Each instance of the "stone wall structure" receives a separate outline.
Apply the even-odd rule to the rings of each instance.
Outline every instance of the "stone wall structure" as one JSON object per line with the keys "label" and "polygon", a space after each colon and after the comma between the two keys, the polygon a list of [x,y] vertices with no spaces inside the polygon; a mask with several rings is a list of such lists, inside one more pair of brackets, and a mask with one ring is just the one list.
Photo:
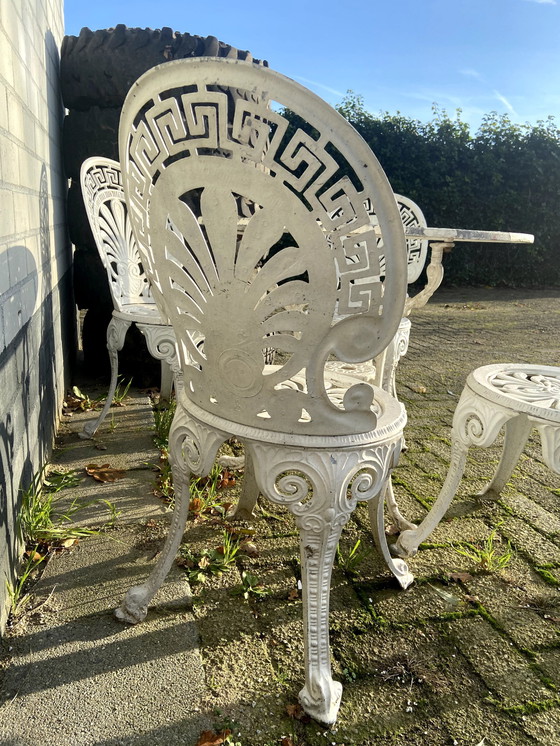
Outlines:
{"label": "stone wall structure", "polygon": [[12,579],[21,552],[16,523],[19,490],[27,486],[49,457],[74,347],[75,316],[71,284],[71,248],[67,235],[65,216],[66,187],[61,160],[61,134],[63,110],[59,86],[59,51],[63,36],[63,0],[0,0],[0,631],[7,620],[6,579]]}

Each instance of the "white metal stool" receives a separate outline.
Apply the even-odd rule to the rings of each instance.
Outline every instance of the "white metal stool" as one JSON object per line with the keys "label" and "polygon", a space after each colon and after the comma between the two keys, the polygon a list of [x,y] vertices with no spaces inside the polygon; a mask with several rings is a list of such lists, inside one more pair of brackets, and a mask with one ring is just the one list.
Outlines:
{"label": "white metal stool", "polygon": [[505,363],[483,366],[473,371],[468,377],[453,418],[451,461],[447,477],[436,502],[422,523],[415,529],[402,531],[396,545],[396,551],[402,556],[411,556],[441,521],[455,495],[464,471],[468,450],[471,445],[487,447],[493,444],[501,428],[505,427],[504,445],[501,460],[492,479],[481,493],[498,495],[509,479],[533,428],[540,432],[543,461],[553,471],[560,474],[560,367]]}

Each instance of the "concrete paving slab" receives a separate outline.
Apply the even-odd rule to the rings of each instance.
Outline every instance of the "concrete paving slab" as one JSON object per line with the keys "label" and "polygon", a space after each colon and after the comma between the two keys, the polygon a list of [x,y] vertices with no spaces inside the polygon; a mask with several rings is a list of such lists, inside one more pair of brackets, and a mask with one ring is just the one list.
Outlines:
{"label": "concrete paving slab", "polygon": [[[208,715],[201,706],[206,690],[197,626],[191,608],[190,591],[183,572],[176,567],[156,598],[144,623],[136,626],[122,625],[112,614],[129,587],[146,579],[166,529],[159,527],[156,540],[145,524],[169,523],[170,512],[153,494],[155,474],[143,465],[145,461],[157,461],[159,455],[152,441],[153,422],[151,406],[146,396],[137,396],[116,412],[114,432],[104,433],[92,442],[79,440],[77,433],[91,413],[80,413],[62,426],[53,461],[57,467],[84,473],[81,483],[59,493],[61,503],[76,499],[84,503],[99,501],[75,514],[79,523],[95,530],[108,519],[103,500],[111,500],[121,514],[114,529],[84,539],[69,549],[58,553],[50,560],[34,592],[33,610],[14,629],[4,649],[9,661],[2,677],[0,715],[0,743],[4,746],[36,743],[71,744],[76,746],[146,744],[194,744],[202,730],[211,727]],[[100,483],[85,475],[83,466],[94,459],[126,470],[126,477],[113,483]],[[95,449],[101,441],[107,445],[107,451]]]}

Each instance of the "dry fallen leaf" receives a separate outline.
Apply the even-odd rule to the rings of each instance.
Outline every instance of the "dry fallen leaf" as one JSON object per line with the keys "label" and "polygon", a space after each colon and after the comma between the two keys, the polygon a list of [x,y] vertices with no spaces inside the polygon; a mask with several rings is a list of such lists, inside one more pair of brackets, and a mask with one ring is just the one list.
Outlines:
{"label": "dry fallen leaf", "polygon": [[123,477],[127,474],[125,470],[112,468],[109,463],[101,465],[93,463],[86,466],[85,469],[86,473],[98,481],[106,483],[107,482],[113,482]]}
{"label": "dry fallen leaf", "polygon": [[427,393],[427,389],[424,385],[418,384],[414,384],[410,387],[412,391],[413,391],[420,394],[424,394]]}
{"label": "dry fallen leaf", "polygon": [[464,597],[464,601],[471,604],[476,605],[480,603],[480,599],[476,596],[471,595],[467,595]]}
{"label": "dry fallen leaf", "polygon": [[449,574],[450,580],[464,583],[473,580],[473,576],[466,572],[457,572]]}
{"label": "dry fallen leaf", "polygon": [[69,538],[64,540],[59,543],[59,546],[63,548],[69,548],[78,542],[76,538]]}
{"label": "dry fallen leaf", "polygon": [[202,500],[199,498],[192,498],[189,504],[189,509],[193,514],[198,515],[199,515],[202,509]]}
{"label": "dry fallen leaf", "polygon": [[226,469],[222,472],[218,488],[218,489],[222,489],[231,487],[236,484],[236,477],[229,471]]}
{"label": "dry fallen leaf", "polygon": [[291,717],[300,721],[306,723],[310,722],[310,716],[304,711],[302,706],[298,703],[294,704],[288,704],[286,707],[286,711],[289,717]]}
{"label": "dry fallen leaf", "polygon": [[256,544],[250,541],[245,541],[240,544],[240,551],[250,557],[257,557],[259,553]]}
{"label": "dry fallen leaf", "polygon": [[24,555],[34,562],[37,562],[41,561],[44,557],[43,555],[36,551],[26,551]]}
{"label": "dry fallen leaf", "polygon": [[196,743],[196,746],[221,746],[227,738],[231,734],[231,730],[224,730],[217,733],[213,731],[208,730],[203,732],[200,736]]}
{"label": "dry fallen leaf", "polygon": [[281,738],[281,746],[295,746],[294,742],[293,741],[290,737],[286,736],[285,736]]}

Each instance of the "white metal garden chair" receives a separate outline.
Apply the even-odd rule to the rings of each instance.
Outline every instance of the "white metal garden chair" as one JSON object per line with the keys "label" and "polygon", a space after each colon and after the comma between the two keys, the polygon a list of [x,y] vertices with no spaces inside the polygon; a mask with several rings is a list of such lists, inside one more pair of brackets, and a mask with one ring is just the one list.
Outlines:
{"label": "white metal garden chair", "polygon": [[118,352],[122,349],[130,324],[135,323],[146,338],[148,349],[152,356],[161,361],[161,396],[169,400],[173,383],[173,367],[177,367],[174,334],[171,326],[164,322],[150,292],[130,222],[123,190],[120,163],[104,157],[92,157],[83,162],[81,169],[81,185],[87,215],[100,256],[107,273],[114,309],[107,330],[107,344],[111,368],[111,376],[108,394],[103,408],[96,420],[87,422],[79,436],[85,439],[93,437],[108,413],[116,389],[118,374]]}
{"label": "white metal garden chair", "polygon": [[[331,569],[340,533],[359,500],[370,500],[375,506],[374,534],[386,562],[404,588],[413,580],[405,563],[390,556],[384,531],[384,493],[389,474],[398,459],[406,416],[404,407],[389,393],[349,377],[345,389],[327,388],[323,371],[330,357],[350,363],[374,359],[392,340],[402,317],[406,293],[406,250],[402,223],[390,185],[370,148],[346,121],[314,94],[271,70],[236,61],[208,58],[173,61],[152,69],[134,84],[123,106],[119,135],[124,190],[135,235],[156,304],[175,329],[182,375],[177,384],[177,411],[168,437],[176,500],[170,535],[147,582],[130,590],[116,616],[133,624],[145,618],[148,604],[173,564],[188,514],[190,474],[207,475],[223,442],[232,435],[241,440],[254,465],[257,488],[270,500],[287,506],[294,515],[300,532],[304,619],[305,684],[299,696],[305,711],[323,723],[335,722],[343,687],[331,677],[328,629],[328,613]],[[309,124],[309,132],[290,128],[280,106],[292,110]],[[377,216],[379,231],[373,230],[365,204],[369,200]],[[275,351],[276,365],[265,363],[270,349]],[[386,259],[383,275],[379,266],[382,253]]]}

